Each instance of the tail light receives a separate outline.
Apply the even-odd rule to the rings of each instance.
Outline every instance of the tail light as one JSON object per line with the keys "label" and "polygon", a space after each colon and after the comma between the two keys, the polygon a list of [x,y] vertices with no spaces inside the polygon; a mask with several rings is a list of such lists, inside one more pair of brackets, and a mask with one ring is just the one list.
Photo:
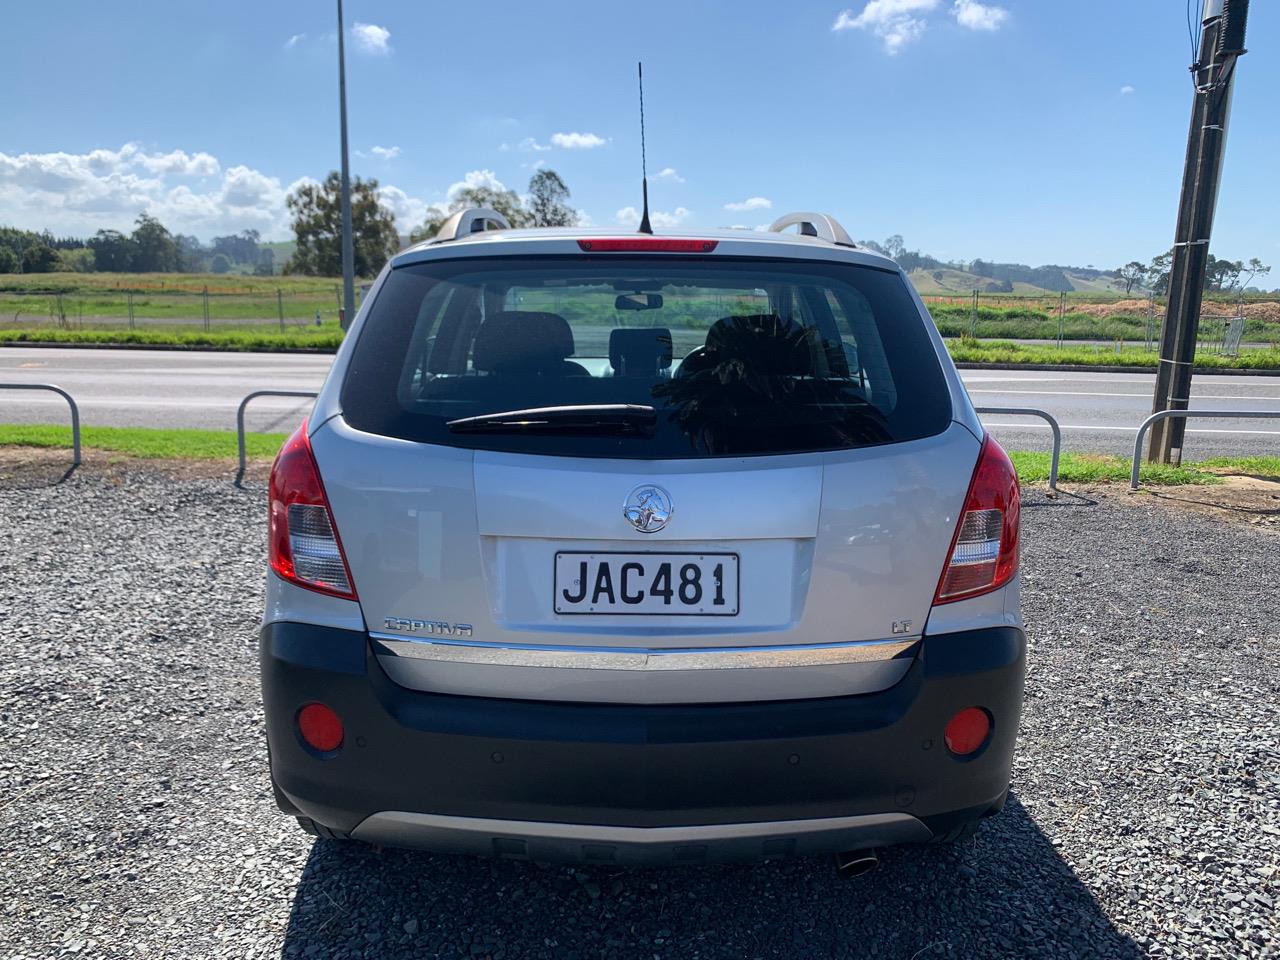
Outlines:
{"label": "tail light", "polygon": [[348,599],[356,599],[354,586],[311,449],[304,422],[286,441],[272,467],[269,486],[270,517],[269,548],[271,568],[282,578],[297,585],[323,593]]}
{"label": "tail light", "polygon": [[984,441],[952,544],[951,550],[936,591],[934,603],[938,604],[974,597],[997,589],[1008,583],[1018,570],[1020,495],[1015,468],[1002,448],[988,435]]}

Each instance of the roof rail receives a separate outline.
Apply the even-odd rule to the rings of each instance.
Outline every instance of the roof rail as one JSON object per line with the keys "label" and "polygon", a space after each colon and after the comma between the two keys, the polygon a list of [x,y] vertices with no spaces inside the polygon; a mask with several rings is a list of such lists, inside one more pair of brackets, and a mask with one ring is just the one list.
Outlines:
{"label": "roof rail", "polygon": [[435,243],[452,241],[478,232],[511,229],[511,225],[503,215],[490,208],[476,207],[459,211],[447,218],[430,242]]}
{"label": "roof rail", "polygon": [[795,212],[780,217],[769,228],[769,232],[783,232],[787,227],[799,225],[799,234],[819,238],[831,243],[853,247],[856,245],[839,222],[827,214],[811,212]]}

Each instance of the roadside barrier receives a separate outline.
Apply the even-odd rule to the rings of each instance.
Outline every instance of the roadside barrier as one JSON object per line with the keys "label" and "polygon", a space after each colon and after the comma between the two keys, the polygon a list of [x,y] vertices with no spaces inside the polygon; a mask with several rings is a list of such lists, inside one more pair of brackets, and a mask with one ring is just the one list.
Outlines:
{"label": "roadside barrier", "polygon": [[315,392],[300,391],[260,390],[251,393],[244,397],[237,409],[237,435],[239,466],[235,481],[236,486],[240,485],[246,470],[246,449],[244,416],[246,408],[251,401],[257,398],[265,396],[308,398],[313,399],[319,395]]}
{"label": "roadside barrier", "polygon": [[1280,410],[1263,411],[1179,410],[1163,410],[1154,413],[1145,419],[1138,429],[1135,440],[1131,468],[1130,489],[1136,491],[1139,487],[1139,475],[1142,445],[1147,431],[1152,424],[1161,420],[1173,418],[1189,418],[1193,417],[1227,419],[1258,419],[1271,418],[1280,419]]}
{"label": "roadside barrier", "polygon": [[69,405],[70,410],[73,447],[73,468],[81,464],[80,416],[78,406],[72,396],[65,390],[57,385],[34,383],[0,383],[0,389],[29,390],[43,390],[55,393],[63,397]]}
{"label": "roadside barrier", "polygon": [[1053,439],[1050,472],[1048,486],[1056,495],[1061,447],[1061,433],[1059,425],[1055,418],[1045,411],[1033,408],[995,407],[974,407],[975,411],[981,415],[986,413],[1037,417],[1046,421],[1050,427]]}

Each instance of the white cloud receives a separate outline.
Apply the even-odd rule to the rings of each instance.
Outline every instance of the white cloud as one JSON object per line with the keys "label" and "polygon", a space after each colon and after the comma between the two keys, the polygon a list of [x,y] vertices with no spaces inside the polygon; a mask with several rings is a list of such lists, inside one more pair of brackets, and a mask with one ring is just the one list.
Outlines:
{"label": "white cloud", "polygon": [[453,183],[447,191],[447,197],[452,201],[462,190],[470,188],[488,188],[497,191],[502,191],[506,189],[505,185],[498,179],[492,170],[485,169],[469,171],[465,174],[463,180]]}
{"label": "white cloud", "polygon": [[299,33],[291,36],[288,39],[284,44],[284,49],[293,49],[306,38],[306,33]]}
{"label": "white cloud", "polygon": [[743,201],[737,202],[733,202],[725,204],[725,209],[732,211],[745,211],[761,209],[772,209],[772,201],[767,198],[757,196],[753,196]]}
{"label": "white cloud", "polygon": [[997,31],[1009,15],[1006,9],[981,3],[976,0],[955,0],[951,12],[959,25],[972,30]]}
{"label": "white cloud", "polygon": [[553,146],[569,149],[590,149],[606,145],[608,140],[600,137],[593,133],[584,133],[572,132],[570,133],[554,133],[550,139]]}
{"label": "white cloud", "polygon": [[916,15],[936,9],[938,0],[870,0],[856,17],[851,10],[845,10],[840,13],[832,27],[833,32],[851,29],[870,30],[883,41],[886,54],[895,55],[907,44],[916,39],[924,32],[927,21]]}
{"label": "white cloud", "polygon": [[391,160],[401,156],[401,148],[398,146],[384,147],[375,145],[371,149],[371,153],[376,157],[383,160]]}
{"label": "white cloud", "polygon": [[549,145],[539,143],[534,137],[526,137],[517,144],[517,149],[526,152],[540,152],[549,151],[553,148]]}
{"label": "white cloud", "polygon": [[670,167],[665,167],[656,175],[661,179],[670,179],[677,183],[682,183],[686,182],[684,177],[680,176],[674,168]]}
{"label": "white cloud", "polygon": [[431,212],[448,213],[448,205],[443,203],[429,203],[421,199],[411,196],[401,189],[391,185],[378,187],[378,200],[394,214],[399,232],[406,234],[421,224]]}
{"label": "white cloud", "polygon": [[[118,150],[97,149],[81,154],[58,152],[10,155],[0,152],[0,206],[6,222],[22,228],[86,237],[101,229],[131,230],[140,212],[155,216],[174,233],[194,234],[208,241],[212,236],[250,228],[259,230],[268,240],[290,236],[290,219],[285,202],[288,193],[313,180],[304,178],[285,185],[280,179],[240,163],[225,168],[212,154],[179,150],[152,153],[131,142]],[[385,202],[396,214],[404,231],[421,222],[430,205],[393,186],[379,188]],[[476,174],[483,180],[487,170]]]}
{"label": "white cloud", "polygon": [[1135,91],[1135,87],[1127,84],[1122,86],[1119,91],[1121,95],[1132,95]]}
{"label": "white cloud", "polygon": [[[659,211],[650,211],[650,222],[652,226],[662,228],[669,228],[679,225],[688,219],[691,214],[689,210],[683,207],[678,207],[673,211],[669,212]],[[618,223],[627,226],[635,226],[639,224],[641,219],[641,212],[633,206],[627,206],[617,211],[615,216]]]}
{"label": "white cloud", "polygon": [[392,51],[389,45],[390,31],[386,28],[375,24],[357,23],[352,28],[352,34],[358,49],[364,52],[376,55],[387,55]]}

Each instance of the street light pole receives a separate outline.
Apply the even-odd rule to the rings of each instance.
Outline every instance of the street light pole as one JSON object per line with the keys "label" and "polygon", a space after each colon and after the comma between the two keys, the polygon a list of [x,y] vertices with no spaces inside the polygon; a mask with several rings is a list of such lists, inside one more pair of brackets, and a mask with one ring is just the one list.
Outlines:
{"label": "street light pole", "polygon": [[354,258],[349,173],[345,65],[343,10],[342,0],[337,0],[341,150],[341,241],[343,280],[343,315],[340,322],[344,331],[354,319]]}
{"label": "street light pole", "polygon": [[[1168,306],[1160,337],[1160,355],[1152,411],[1188,409],[1211,232],[1224,153],[1236,61],[1243,53],[1248,0],[1206,0],[1197,62],[1192,66],[1195,91],[1168,290]],[[1153,463],[1180,463],[1186,418],[1170,418],[1158,422],[1152,427],[1148,458]]]}

